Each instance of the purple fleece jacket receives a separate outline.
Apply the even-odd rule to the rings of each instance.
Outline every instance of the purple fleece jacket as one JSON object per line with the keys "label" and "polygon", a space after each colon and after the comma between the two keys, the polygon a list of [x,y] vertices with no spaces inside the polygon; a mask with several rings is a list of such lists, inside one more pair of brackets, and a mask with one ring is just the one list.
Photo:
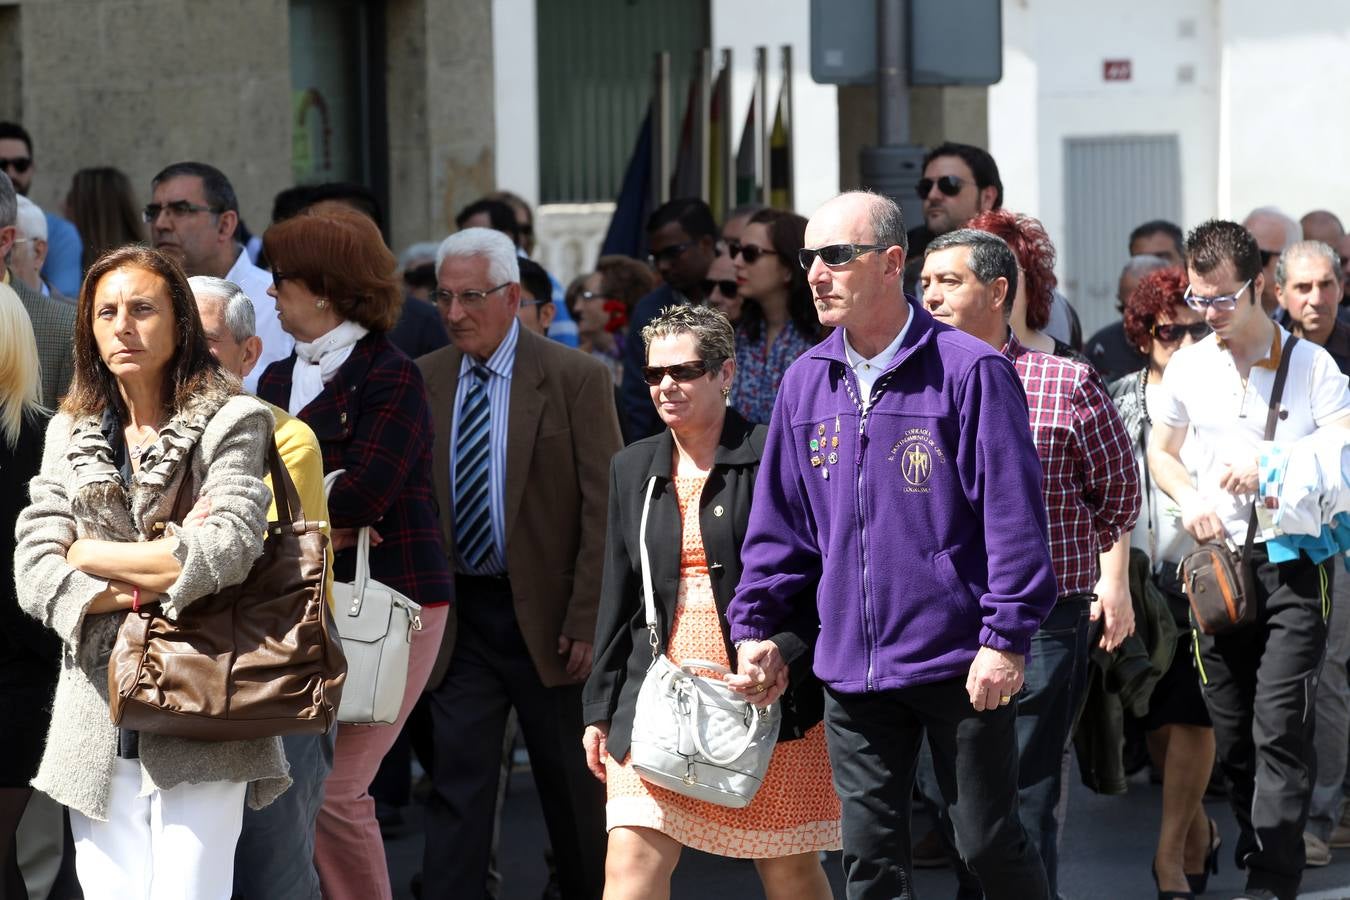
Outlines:
{"label": "purple fleece jacket", "polygon": [[966,675],[979,645],[1026,654],[1032,637],[1058,595],[1048,545],[1041,465],[1030,432],[1025,393],[1012,364],[991,346],[937,321],[915,301],[906,297],[913,321],[890,367],[877,379],[867,413],[860,408],[857,382],[846,360],[841,330],[797,360],[786,372],[776,401],[743,549],[743,576],[727,614],[733,640],[762,639],[780,630],[800,592],[819,580],[816,602],[821,628],[813,668],[824,683],[845,694],[899,688]]}

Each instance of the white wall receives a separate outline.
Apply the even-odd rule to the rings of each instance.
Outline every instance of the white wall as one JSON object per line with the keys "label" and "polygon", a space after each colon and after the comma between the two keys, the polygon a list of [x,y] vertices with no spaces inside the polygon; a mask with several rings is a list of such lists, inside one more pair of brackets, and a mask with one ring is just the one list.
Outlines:
{"label": "white wall", "polygon": [[532,207],[537,205],[539,194],[539,166],[538,105],[535,0],[492,0],[492,28],[494,73],[495,143],[495,179],[499,188],[513,191],[523,197]]}
{"label": "white wall", "polygon": [[770,112],[766,126],[771,129],[781,80],[780,45],[792,45],[793,62],[793,148],[794,194],[796,210],[806,216],[839,190],[839,165],[837,88],[814,83],[810,76],[809,0],[710,0],[711,20],[711,44],[714,49],[714,66],[720,65],[720,49],[733,49],[732,116],[732,153],[737,148],[750,101],[755,74],[755,47],[769,47],[768,98]]}

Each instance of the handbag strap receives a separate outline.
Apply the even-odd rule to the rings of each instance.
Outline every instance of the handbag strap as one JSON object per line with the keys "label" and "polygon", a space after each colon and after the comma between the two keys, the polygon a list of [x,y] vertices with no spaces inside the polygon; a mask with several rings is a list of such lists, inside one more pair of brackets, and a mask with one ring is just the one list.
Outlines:
{"label": "handbag strap", "polygon": [[[277,520],[268,523],[269,532],[279,525],[290,524],[297,532],[306,530],[303,512],[296,487],[281,459],[274,439],[267,442],[267,465],[272,481],[277,510]],[[198,485],[194,484],[191,466],[191,456],[185,462],[185,468],[169,517],[164,521],[181,524],[190,512],[195,503]]]}
{"label": "handbag strap", "polygon": [[654,661],[661,652],[661,644],[658,629],[658,623],[646,536],[647,525],[652,496],[656,482],[656,476],[648,478],[639,528],[639,552],[645,613],[653,659]]}
{"label": "handbag strap", "polygon": [[690,698],[689,726],[695,747],[707,762],[717,766],[727,766],[739,759],[749,748],[756,736],[763,716],[767,715],[766,710],[747,704],[752,716],[745,724],[745,732],[735,746],[722,756],[718,756],[711,752],[705,744],[703,734],[704,729],[700,727],[700,714],[703,708],[703,693],[694,685],[688,691]]}
{"label": "handbag strap", "polygon": [[[352,610],[350,614],[354,615],[359,614],[359,609],[365,589],[370,578],[369,565],[370,539],[370,526],[362,526],[358,531],[356,547],[356,559]],[[340,476],[345,473],[345,469],[338,469],[326,474],[324,478],[325,499],[329,496],[333,485]]]}
{"label": "handbag strap", "polygon": [[[1264,442],[1272,440],[1276,428],[1280,403],[1286,382],[1293,349],[1300,339],[1291,334],[1282,349],[1271,392],[1264,434]],[[1241,555],[1241,563],[1244,571],[1249,563],[1252,547],[1257,526],[1257,516],[1256,505],[1259,500],[1259,490],[1258,497],[1254,499],[1249,519],[1248,528]]]}

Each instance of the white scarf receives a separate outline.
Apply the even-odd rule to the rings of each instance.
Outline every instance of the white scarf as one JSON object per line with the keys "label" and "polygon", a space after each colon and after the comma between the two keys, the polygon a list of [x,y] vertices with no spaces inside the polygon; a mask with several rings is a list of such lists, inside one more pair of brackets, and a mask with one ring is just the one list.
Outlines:
{"label": "white scarf", "polygon": [[356,343],[368,333],[368,329],[353,321],[344,320],[341,324],[312,342],[296,342],[295,349],[297,358],[294,366],[288,410],[292,415],[296,415],[322,392],[324,384],[330,381],[350,355]]}

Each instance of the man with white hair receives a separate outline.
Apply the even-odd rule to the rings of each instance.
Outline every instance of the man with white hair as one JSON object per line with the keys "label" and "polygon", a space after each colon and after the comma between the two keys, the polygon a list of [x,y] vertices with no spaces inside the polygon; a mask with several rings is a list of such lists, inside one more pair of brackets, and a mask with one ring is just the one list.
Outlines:
{"label": "man with white hair", "polygon": [[1273,316],[1279,307],[1276,287],[1275,264],[1285,248],[1303,239],[1303,233],[1300,224],[1275,206],[1263,206],[1253,210],[1242,223],[1256,240],[1261,258],[1264,287],[1260,297],[1262,306],[1267,315]]}
{"label": "man with white hair", "polygon": [[[246,809],[236,849],[234,883],[235,896],[247,898],[275,896],[311,900],[321,898],[319,881],[313,862],[316,817],[323,800],[323,785],[332,767],[336,730],[326,735],[287,735],[282,738],[293,784],[282,796],[262,810]],[[263,344],[257,333],[253,303],[237,284],[214,276],[194,276],[189,279],[211,353],[224,368],[242,381],[254,368],[262,356]],[[326,522],[328,515],[324,491],[321,448],[310,426],[269,403],[275,422],[274,436],[280,456],[295,485],[306,520]],[[275,501],[269,513],[269,521],[276,516]]]}
{"label": "man with white hair", "polygon": [[0,171],[0,259],[6,263],[0,271],[0,281],[11,286],[19,297],[30,317],[38,347],[40,364],[42,368],[42,403],[54,409],[73,377],[73,357],[72,348],[75,314],[73,306],[42,294],[28,287],[9,267],[11,252],[15,244],[18,203],[16,191],[8,176]]}
{"label": "man with white hair", "polygon": [[527,744],[564,898],[595,898],[602,892],[606,833],[603,786],[590,776],[579,737],[583,729],[581,687],[590,670],[607,520],[609,459],[622,447],[609,371],[603,363],[522,328],[517,317],[521,294],[519,262],[511,238],[489,228],[467,228],[445,239],[437,250],[435,300],[453,344],[419,359],[435,426],[434,471],[445,545],[455,567],[455,615],[444,650],[427,684],[434,739],[433,789],[427,810],[423,897],[432,900],[460,896],[487,883],[504,730],[513,707]]}
{"label": "man with white hair", "polygon": [[41,269],[46,258],[48,249],[46,217],[40,207],[20,194],[17,198],[16,236],[10,258],[9,267],[15,277],[30,289],[51,297],[51,291],[41,276]]}

